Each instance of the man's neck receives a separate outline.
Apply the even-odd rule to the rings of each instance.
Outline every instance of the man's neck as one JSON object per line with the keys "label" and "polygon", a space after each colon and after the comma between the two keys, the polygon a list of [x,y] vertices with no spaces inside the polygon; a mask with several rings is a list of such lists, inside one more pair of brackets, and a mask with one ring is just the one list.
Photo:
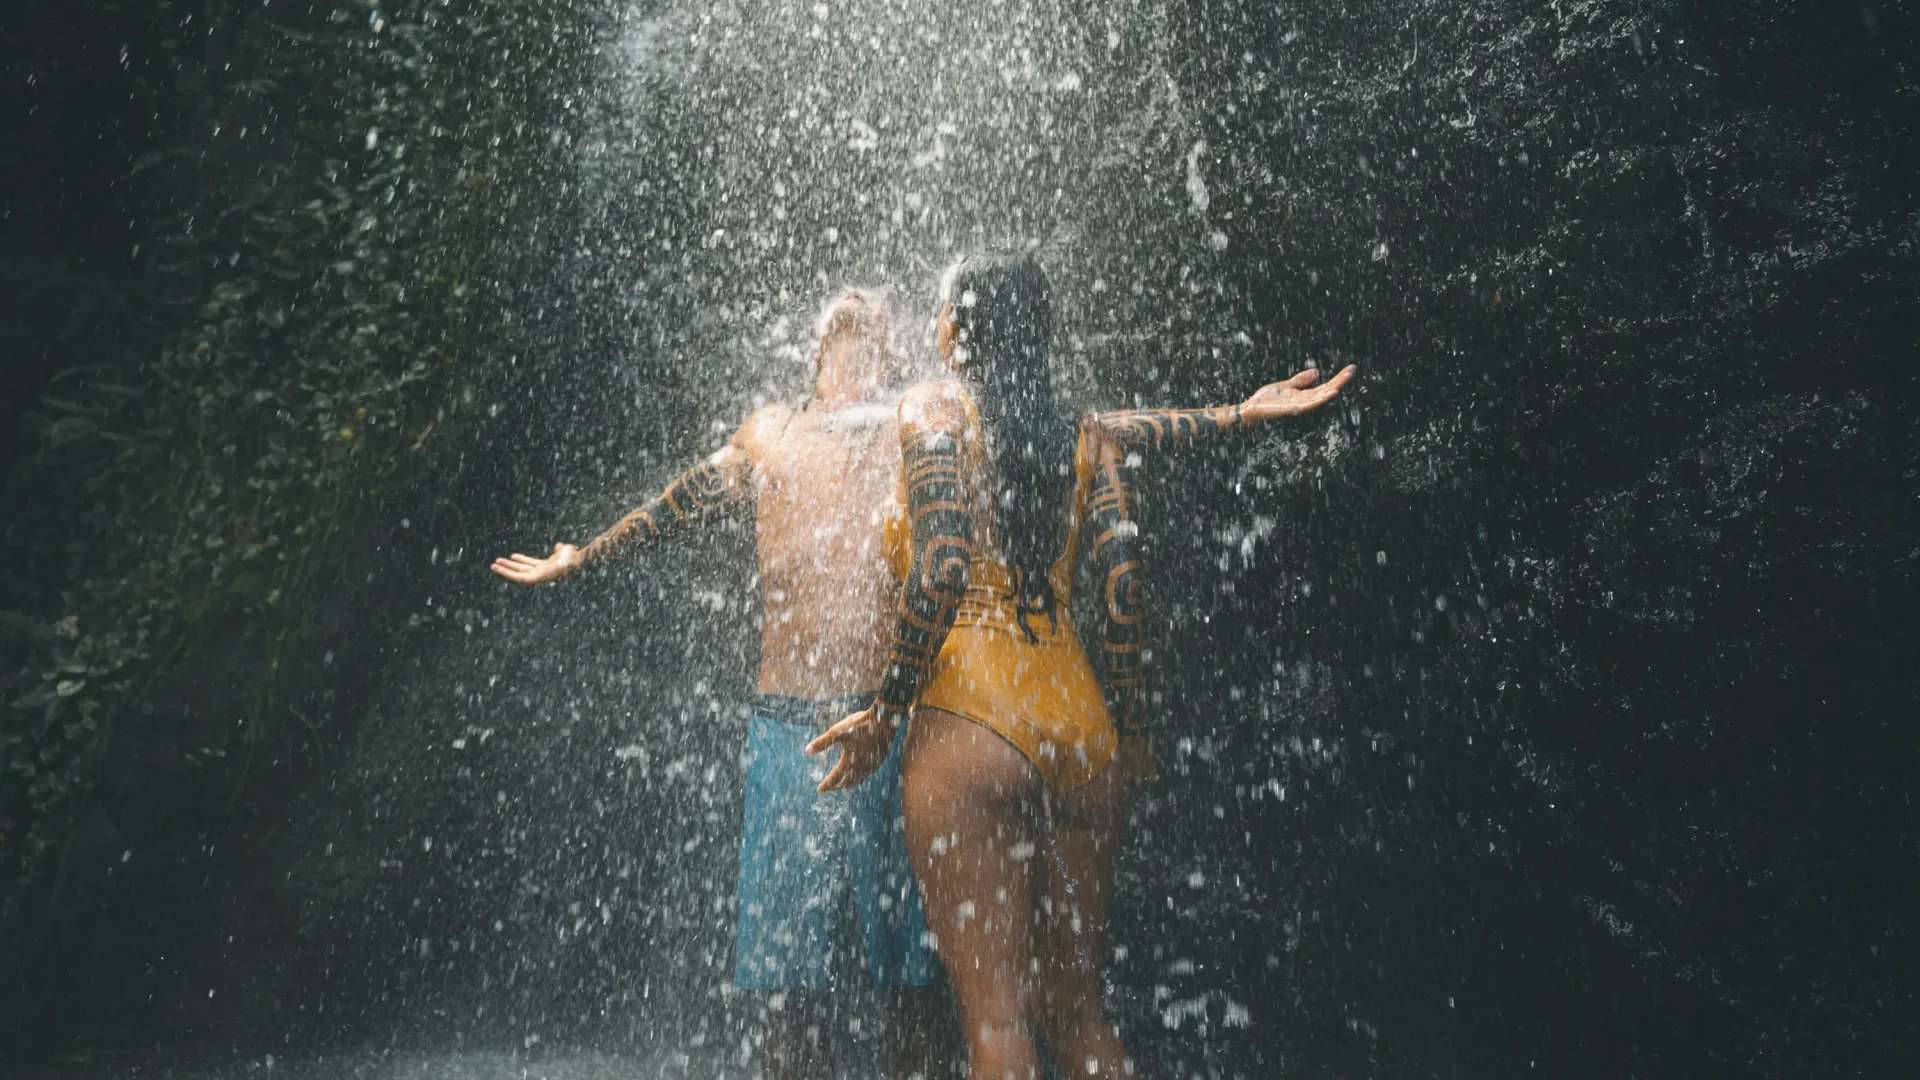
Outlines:
{"label": "man's neck", "polygon": [[822,377],[816,381],[813,397],[814,404],[827,411],[835,411],[860,405],[871,400],[881,388],[878,382],[853,378],[834,378]]}
{"label": "man's neck", "polygon": [[857,385],[819,385],[816,389],[810,404],[824,411],[832,412],[857,406],[865,402],[869,396],[864,388]]}

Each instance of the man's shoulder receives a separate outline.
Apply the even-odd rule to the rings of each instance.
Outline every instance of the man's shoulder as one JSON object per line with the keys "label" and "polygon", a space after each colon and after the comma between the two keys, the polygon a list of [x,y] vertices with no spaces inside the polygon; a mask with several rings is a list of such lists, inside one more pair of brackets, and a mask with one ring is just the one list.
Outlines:
{"label": "man's shoulder", "polygon": [[737,431],[732,441],[750,453],[768,448],[777,442],[790,423],[796,411],[785,403],[775,402],[763,405],[750,414]]}

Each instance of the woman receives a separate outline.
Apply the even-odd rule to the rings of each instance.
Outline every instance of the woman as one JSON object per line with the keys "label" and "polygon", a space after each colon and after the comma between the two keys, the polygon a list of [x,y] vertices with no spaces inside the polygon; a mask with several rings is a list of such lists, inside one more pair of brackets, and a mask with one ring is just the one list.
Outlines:
{"label": "woman", "polygon": [[[1055,398],[1049,375],[1050,305],[1045,274],[1026,257],[976,257],[950,271],[938,324],[939,350],[957,380],[917,386],[900,404],[904,513],[887,531],[903,590],[884,685],[873,708],[845,719],[809,746],[808,753],[843,747],[822,791],[853,784],[883,758],[892,735],[912,711],[902,775],[906,838],[939,954],[957,995],[975,1080],[1039,1077],[1036,1035],[1042,1033],[1065,1076],[1130,1077],[1133,1065],[1101,1002],[1101,968],[1122,813],[1131,787],[1153,777],[1141,669],[1139,563],[1120,438],[1094,419],[1076,423]],[[1072,576],[1084,551],[1103,590],[1108,679],[1104,695],[1070,620]]]}

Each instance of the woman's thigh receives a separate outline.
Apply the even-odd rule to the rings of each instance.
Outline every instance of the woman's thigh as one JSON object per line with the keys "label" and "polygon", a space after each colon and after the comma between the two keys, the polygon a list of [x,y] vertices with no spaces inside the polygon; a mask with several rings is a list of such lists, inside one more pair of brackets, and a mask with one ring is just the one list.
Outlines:
{"label": "woman's thigh", "polygon": [[914,715],[903,760],[902,790],[907,846],[921,885],[928,922],[969,1028],[1023,1024],[1032,960],[1033,884],[1042,789],[1038,774],[1016,749],[985,727],[945,711],[921,708]]}
{"label": "woman's thigh", "polygon": [[[1050,822],[1041,847],[1043,858],[1042,890],[1044,917],[1036,951],[1050,996],[1097,1006],[1100,974],[1106,945],[1109,907],[1112,896],[1127,792],[1117,769],[1110,766],[1093,780],[1071,792],[1052,798]],[[1048,1006],[1056,1009],[1069,1002],[1051,1001]]]}

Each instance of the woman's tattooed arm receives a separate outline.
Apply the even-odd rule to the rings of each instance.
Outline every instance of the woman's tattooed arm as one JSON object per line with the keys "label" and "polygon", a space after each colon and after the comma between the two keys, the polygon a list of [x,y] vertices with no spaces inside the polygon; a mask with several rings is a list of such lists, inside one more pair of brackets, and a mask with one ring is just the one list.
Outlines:
{"label": "woman's tattooed arm", "polygon": [[1104,428],[1124,449],[1132,451],[1185,447],[1226,432],[1237,430],[1250,424],[1241,405],[1199,409],[1133,410],[1094,414],[1090,419]]}
{"label": "woman's tattooed arm", "polygon": [[749,492],[749,458],[741,447],[732,442],[710,457],[679,475],[658,495],[637,508],[584,547],[580,553],[586,565],[602,562],[619,550],[643,548],[685,524],[707,518],[747,499]]}
{"label": "woman's tattooed arm", "polygon": [[1355,373],[1351,364],[1324,383],[1319,383],[1320,371],[1310,367],[1285,380],[1264,386],[1239,405],[1196,409],[1131,410],[1093,415],[1092,420],[1103,427],[1127,452],[1142,453],[1190,446],[1224,433],[1310,412],[1335,399]]}
{"label": "woman's tattooed arm", "polygon": [[1121,735],[1144,735],[1150,723],[1145,665],[1148,654],[1145,631],[1146,591],[1140,546],[1136,498],[1127,479],[1124,450],[1114,440],[1102,438],[1088,497],[1088,524],[1094,535],[1090,553],[1091,567],[1102,597],[1103,613],[1102,647],[1106,663],[1106,690],[1110,711]]}
{"label": "woman's tattooed arm", "polygon": [[903,723],[948,635],[967,586],[973,547],[972,521],[968,513],[967,479],[963,474],[960,443],[965,431],[965,411],[951,389],[919,392],[902,405],[902,474],[905,481],[913,556],[910,569],[903,583],[887,667],[876,701],[877,712],[893,729]]}

